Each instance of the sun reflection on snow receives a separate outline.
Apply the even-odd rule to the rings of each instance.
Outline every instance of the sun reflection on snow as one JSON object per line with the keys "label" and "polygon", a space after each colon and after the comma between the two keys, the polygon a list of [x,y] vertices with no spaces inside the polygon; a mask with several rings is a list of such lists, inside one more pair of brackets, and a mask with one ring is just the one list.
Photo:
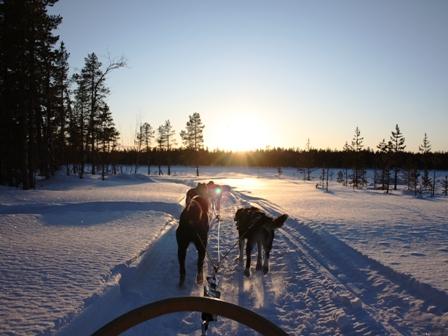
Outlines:
{"label": "sun reflection on snow", "polygon": [[256,178],[249,177],[246,177],[242,178],[234,178],[224,179],[226,180],[222,183],[225,184],[229,185],[233,188],[241,190],[241,189],[253,191],[252,190],[259,188],[263,185],[263,183],[260,179]]}

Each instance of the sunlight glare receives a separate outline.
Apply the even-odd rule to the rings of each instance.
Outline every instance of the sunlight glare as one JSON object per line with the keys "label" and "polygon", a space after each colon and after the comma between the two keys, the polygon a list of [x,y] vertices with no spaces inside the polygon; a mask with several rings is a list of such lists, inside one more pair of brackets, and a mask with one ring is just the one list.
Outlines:
{"label": "sunlight glare", "polygon": [[269,130],[261,116],[242,114],[233,117],[228,123],[229,128],[226,130],[227,136],[225,140],[222,144],[222,148],[228,149],[234,151],[244,151],[265,148],[270,142],[271,138],[269,132]]}

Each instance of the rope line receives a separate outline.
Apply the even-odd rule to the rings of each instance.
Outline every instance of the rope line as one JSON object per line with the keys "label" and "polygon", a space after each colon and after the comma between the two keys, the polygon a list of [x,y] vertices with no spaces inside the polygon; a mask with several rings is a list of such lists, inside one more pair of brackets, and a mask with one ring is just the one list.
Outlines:
{"label": "rope line", "polygon": [[218,225],[217,242],[217,246],[218,262],[218,266],[220,263],[220,226],[221,222],[219,218],[217,219],[218,221]]}
{"label": "rope line", "polygon": [[217,267],[214,262],[210,255],[210,254],[207,247],[198,233],[196,233],[197,236],[201,244],[205,251],[206,256],[213,269],[215,274],[216,274],[217,271]]}
{"label": "rope line", "polygon": [[206,254],[206,256],[213,269],[214,273],[214,275],[218,274],[219,269],[221,266],[223,262],[228,256],[233,249],[234,249],[241,239],[245,239],[244,238],[249,231],[258,223],[256,222],[252,223],[242,235],[240,235],[236,242],[227,250],[224,254],[222,258],[220,258],[220,251],[219,242],[220,236],[219,232],[220,228],[220,220],[218,220],[218,261],[216,264],[210,254],[208,249],[198,233],[196,233],[201,244],[205,250]]}
{"label": "rope line", "polygon": [[[229,254],[236,246],[257,223],[259,221],[255,221],[250,224],[243,234],[239,235],[238,240],[229,248],[221,259],[220,242],[220,229],[221,221],[217,214],[214,208],[212,214],[218,223],[217,234],[217,263],[215,264],[209,252],[207,247],[202,239],[196,231],[197,236],[205,251],[205,254],[209,262],[213,268],[213,277],[207,277],[208,285],[204,285],[204,296],[211,297],[220,298],[221,293],[218,289],[218,283],[217,276],[220,268],[223,262],[228,256]],[[203,312],[201,316],[202,321],[201,326],[202,336],[206,336],[209,325],[209,323],[213,321],[217,321],[217,316],[206,312]]]}
{"label": "rope line", "polygon": [[222,261],[224,261],[232,250],[234,249],[241,239],[244,239],[245,235],[254,227],[256,223],[252,223],[243,234],[239,236],[238,240],[228,249],[224,255],[221,260],[218,264],[217,266],[218,270],[221,265]]}

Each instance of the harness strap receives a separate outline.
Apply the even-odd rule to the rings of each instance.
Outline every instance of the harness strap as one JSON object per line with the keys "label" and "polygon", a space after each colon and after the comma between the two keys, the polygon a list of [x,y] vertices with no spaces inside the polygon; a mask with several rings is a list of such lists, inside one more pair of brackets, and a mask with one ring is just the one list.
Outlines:
{"label": "harness strap", "polygon": [[[220,258],[220,247],[219,243],[220,237],[220,222],[218,219],[218,259],[217,263],[214,263],[213,259],[211,257],[207,247],[206,248],[205,244],[201,238],[198,233],[196,233],[200,242],[204,249],[205,249],[207,258],[212,266],[213,267],[214,275],[218,274],[220,268],[223,262],[228,256],[231,251],[239,244],[239,240],[244,238],[247,234],[258,222],[259,221],[256,221],[252,222],[244,232],[240,235],[238,240],[225,252],[222,258]],[[260,226],[267,230],[267,229],[264,224]]]}
{"label": "harness strap", "polygon": [[[217,246],[218,254],[218,260],[217,264],[214,263],[205,244],[202,239],[198,233],[196,233],[199,240],[205,250],[207,258],[212,266],[214,272],[213,276],[207,278],[208,286],[204,286],[204,296],[211,297],[219,298],[221,293],[218,289],[218,285],[217,276],[220,267],[222,263],[233,249],[238,244],[240,239],[243,239],[246,234],[256,225],[258,221],[252,222],[246,230],[239,237],[239,238],[235,244],[227,250],[222,259],[220,257],[220,221],[218,218],[218,242]],[[207,313],[203,312],[201,316],[202,322],[201,326],[202,336],[206,336],[210,321],[211,322],[217,320],[217,316]]]}
{"label": "harness strap", "polygon": [[190,209],[194,203],[199,209],[199,220],[202,220],[203,215],[203,211],[202,207],[200,203],[200,202],[196,199],[200,197],[199,195],[195,195],[190,201],[187,208],[187,211],[190,211]]}
{"label": "harness strap", "polygon": [[207,247],[202,239],[198,233],[196,233],[197,237],[198,237],[199,241],[204,249],[205,250],[206,256],[208,260],[212,266],[215,274],[217,273],[218,268],[214,262],[210,255]]}
{"label": "harness strap", "polygon": [[220,263],[220,220],[218,217],[217,221],[218,219],[218,229],[217,242],[217,246],[218,262],[218,266]]}
{"label": "harness strap", "polygon": [[224,255],[220,261],[219,261],[217,266],[216,267],[216,273],[217,273],[222,263],[228,256],[231,251],[239,244],[239,240],[244,238],[247,233],[255,226],[256,222],[255,222],[251,224],[243,234],[239,236],[239,238],[236,243],[229,248]]}

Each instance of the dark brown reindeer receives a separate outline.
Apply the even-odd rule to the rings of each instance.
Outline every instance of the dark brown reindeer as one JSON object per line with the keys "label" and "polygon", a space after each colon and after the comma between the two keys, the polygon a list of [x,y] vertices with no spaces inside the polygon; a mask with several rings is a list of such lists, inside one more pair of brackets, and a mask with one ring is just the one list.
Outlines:
{"label": "dark brown reindeer", "polygon": [[[269,270],[269,258],[272,247],[274,236],[274,230],[281,227],[287,219],[288,215],[284,214],[275,219],[267,215],[261,210],[255,207],[237,209],[234,220],[235,220],[239,235],[239,241],[240,255],[239,260],[241,265],[243,262],[243,257],[244,241],[247,240],[246,249],[246,264],[244,273],[246,276],[250,276],[251,253],[254,245],[257,244],[258,252],[256,270],[262,270],[265,275]],[[262,266],[262,248],[264,251],[264,262]]]}
{"label": "dark brown reindeer", "polygon": [[204,183],[198,183],[196,187],[188,190],[186,194],[185,205],[187,208],[190,203],[190,202],[193,197],[198,195],[203,197],[208,198],[208,189],[206,184]]}
{"label": "dark brown reindeer", "polygon": [[185,276],[186,272],[185,267],[185,261],[187,249],[191,241],[195,246],[198,252],[197,269],[197,283],[203,283],[203,265],[205,256],[208,237],[209,225],[209,219],[208,215],[209,207],[209,202],[207,198],[200,195],[194,195],[189,201],[186,207],[182,212],[180,216],[179,225],[176,231],[176,238],[178,246],[179,276],[179,286],[182,286],[185,280]]}

